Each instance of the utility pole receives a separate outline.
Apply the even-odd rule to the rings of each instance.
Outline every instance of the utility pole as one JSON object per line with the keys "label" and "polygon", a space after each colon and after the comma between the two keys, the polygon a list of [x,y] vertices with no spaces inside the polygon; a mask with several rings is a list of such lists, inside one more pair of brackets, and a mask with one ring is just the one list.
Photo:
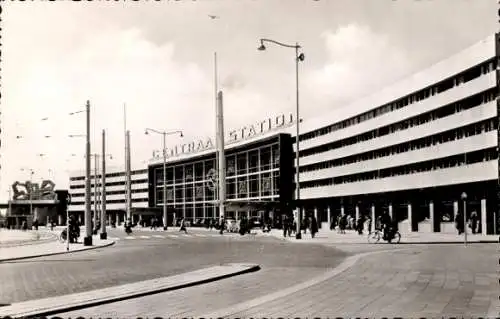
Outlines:
{"label": "utility pole", "polygon": [[86,236],[84,239],[84,246],[92,246],[92,241],[91,208],[91,185],[90,176],[91,166],[90,157],[91,153],[90,144],[90,101],[87,101],[86,106],[86,169],[85,192],[85,201],[86,205],[85,212],[85,218]]}
{"label": "utility pole", "polygon": [[101,176],[102,185],[101,189],[102,191],[101,198],[102,198],[101,221],[101,228],[100,239],[104,240],[107,239],[106,226],[106,170],[106,159],[105,136],[105,131],[103,128],[102,133],[102,178]]}
{"label": "utility pole", "polygon": [[219,90],[217,98],[218,106],[217,104],[218,126],[217,130],[218,134],[217,138],[218,140],[218,158],[219,164],[218,169],[219,173],[218,176],[219,202],[219,218],[221,222],[221,234],[224,226],[222,223],[224,219],[225,213],[226,188],[225,173],[225,166],[224,133],[223,103],[223,92]]}
{"label": "utility pole", "polygon": [[126,145],[127,149],[126,168],[126,203],[127,207],[126,208],[127,218],[131,218],[132,203],[131,192],[131,170],[130,139],[130,131],[126,131]]}

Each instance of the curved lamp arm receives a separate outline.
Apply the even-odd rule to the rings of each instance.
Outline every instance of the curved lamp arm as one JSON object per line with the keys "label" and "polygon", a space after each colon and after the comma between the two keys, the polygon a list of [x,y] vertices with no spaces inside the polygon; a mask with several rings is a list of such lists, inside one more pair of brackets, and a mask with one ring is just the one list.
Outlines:
{"label": "curved lamp arm", "polygon": [[268,42],[276,44],[284,47],[295,48],[301,48],[301,46],[297,44],[295,45],[290,45],[286,44],[270,39],[269,39],[264,38],[260,39],[261,44],[261,48],[265,49],[264,44],[264,42]]}

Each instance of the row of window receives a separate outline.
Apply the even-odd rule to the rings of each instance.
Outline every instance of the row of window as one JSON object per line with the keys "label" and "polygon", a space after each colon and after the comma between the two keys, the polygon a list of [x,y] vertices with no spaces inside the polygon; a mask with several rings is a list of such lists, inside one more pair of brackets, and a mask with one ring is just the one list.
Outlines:
{"label": "row of window", "polygon": [[376,150],[340,158],[337,158],[333,160],[322,162],[300,167],[300,172],[305,172],[347,165],[351,164],[375,159],[416,150],[469,137],[492,131],[497,129],[497,119],[488,119],[490,120],[483,121],[463,127],[450,130],[431,136],[421,138],[411,141],[391,146]]}
{"label": "row of window", "polygon": [[[253,177],[242,177],[242,178],[226,180],[226,195],[228,199],[251,198],[271,196],[279,196],[279,174],[268,174],[256,175]],[[196,183],[185,185],[177,185],[174,187],[167,187],[167,203],[180,202],[187,202],[208,201],[216,199],[216,185],[208,183]],[[163,188],[157,188],[156,193],[156,200],[158,204],[163,204]]]}
{"label": "row of window", "polygon": [[[280,152],[278,143],[272,145],[241,152],[226,156],[226,175],[231,176],[251,173],[269,170],[279,168]],[[175,183],[181,183],[206,180],[209,175],[213,174],[213,170],[217,170],[215,159],[200,161],[193,163],[166,167],[166,179],[171,184],[175,179]],[[157,167],[155,170],[155,179],[157,184],[163,184],[163,167]]]}
{"label": "row of window", "polygon": [[[120,181],[116,182],[106,182],[106,187],[111,186],[119,186],[124,185],[127,183],[124,181]],[[148,179],[140,179],[136,180],[131,180],[131,184],[135,184],[148,183]],[[83,185],[70,185],[70,189],[81,189],[85,188],[85,184],[81,184]],[[102,186],[102,183],[97,183],[98,186]],[[91,187],[94,187],[94,184],[91,184]]]}
{"label": "row of window", "polygon": [[[119,190],[115,191],[106,191],[106,195],[118,195],[122,194],[124,195],[126,194],[126,190]],[[147,194],[148,193],[148,189],[134,189],[130,191],[132,192],[130,193],[143,193]],[[85,195],[85,193],[72,193],[71,196],[72,198],[79,197],[84,197]],[[97,195],[99,196],[103,193],[101,192],[97,192]],[[91,192],[91,196],[93,197],[94,196],[94,192]]]}
{"label": "row of window", "polygon": [[496,58],[493,58],[487,61],[428,87],[403,97],[397,100],[350,118],[307,133],[300,136],[300,141],[304,141],[334,132],[363,122],[380,116],[387,113],[394,111],[448,90],[463,83],[468,82],[479,77],[483,74],[487,74],[495,70],[497,63]]}
{"label": "row of window", "polygon": [[[114,204],[121,203],[125,204],[127,200],[123,199],[118,199],[116,200],[106,200],[106,203],[109,204]],[[134,198],[133,197],[132,202],[148,202],[148,198]],[[85,203],[85,201],[73,201],[72,200],[71,205],[84,205]],[[91,204],[92,205],[94,205],[95,202],[92,199]],[[100,201],[98,201],[96,202],[100,203]]]}
{"label": "row of window", "polygon": [[[106,177],[118,177],[127,175],[124,173],[126,172],[120,172],[116,173],[110,173],[106,174]],[[131,171],[131,175],[145,174],[149,171],[146,169],[142,169],[140,170],[135,170]],[[80,176],[76,177],[70,177],[70,181],[76,181],[85,180],[85,176]],[[102,174],[98,174],[97,177],[98,178],[102,178]],[[95,179],[95,175],[91,175],[91,179]]]}
{"label": "row of window", "polygon": [[309,188],[358,182],[377,179],[387,178],[424,172],[472,164],[480,162],[489,161],[498,158],[498,152],[495,147],[488,149],[446,157],[438,159],[406,165],[384,169],[365,172],[356,174],[340,176],[319,180],[305,182],[300,184],[302,188]]}
{"label": "row of window", "polygon": [[452,103],[435,110],[427,112],[405,120],[378,128],[358,135],[307,149],[300,152],[300,156],[303,157],[309,156],[344,147],[367,141],[414,127],[436,120],[447,117],[460,112],[482,105],[486,101],[491,102],[487,99],[494,99],[498,95],[496,87],[466,98],[457,102]]}

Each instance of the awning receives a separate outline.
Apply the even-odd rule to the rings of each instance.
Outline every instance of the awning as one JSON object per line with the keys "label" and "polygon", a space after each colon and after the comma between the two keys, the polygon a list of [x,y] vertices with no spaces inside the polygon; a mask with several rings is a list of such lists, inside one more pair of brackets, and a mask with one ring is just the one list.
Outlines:
{"label": "awning", "polygon": [[243,201],[239,200],[237,201],[227,201],[226,204],[226,211],[230,211],[251,210],[272,210],[277,207],[281,204],[277,201]]}

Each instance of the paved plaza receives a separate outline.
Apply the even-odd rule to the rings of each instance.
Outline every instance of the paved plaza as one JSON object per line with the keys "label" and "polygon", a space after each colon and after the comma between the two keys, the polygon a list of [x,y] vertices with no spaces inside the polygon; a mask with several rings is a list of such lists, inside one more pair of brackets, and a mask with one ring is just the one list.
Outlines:
{"label": "paved plaza", "polygon": [[[307,233],[300,242],[291,237],[284,241],[280,230],[274,230],[270,233],[255,231],[252,236],[227,233],[221,236],[216,230],[190,228],[187,234],[170,227],[168,231],[136,228],[130,237],[119,228],[108,230],[108,242],[116,242],[112,247],[83,252],[0,263],[0,278],[3,283],[0,303],[11,304],[51,297],[55,298],[102,289],[109,289],[122,284],[132,284],[143,287],[144,291],[156,291],[151,279],[178,275],[224,263],[257,263],[262,267],[259,271],[179,290],[126,300],[59,314],[63,317],[92,316],[124,317],[155,316],[203,316],[218,317],[337,316],[402,317],[498,316],[500,310],[497,265],[498,245],[475,242],[465,247],[457,235],[454,244],[442,239],[443,244],[435,243],[431,245],[425,234],[412,234],[423,243],[391,244],[368,244],[365,237],[350,232],[344,235],[322,230],[314,240]],[[49,243],[2,248],[3,252],[16,250],[19,255],[43,250],[47,253],[65,248],[64,244],[53,240]],[[94,235],[94,244],[100,244],[99,237]],[[73,251],[82,244],[72,245]]]}
{"label": "paved plaza", "polygon": [[[454,245],[413,246],[363,257],[345,271],[329,279],[311,285],[294,288],[295,284],[306,281],[301,275],[308,269],[301,269],[293,274],[296,278],[295,283],[285,288],[278,288],[282,279],[290,282],[287,272],[281,269],[268,269],[264,267],[258,272],[200,286],[115,303],[62,314],[63,317],[89,316],[94,315],[113,317],[165,316],[178,317],[289,317],[293,316],[306,317],[338,316],[343,317],[461,317],[498,316],[500,309],[498,298],[500,292],[497,280],[497,246],[490,244],[479,244],[473,247]],[[326,270],[318,276],[324,277]]]}

